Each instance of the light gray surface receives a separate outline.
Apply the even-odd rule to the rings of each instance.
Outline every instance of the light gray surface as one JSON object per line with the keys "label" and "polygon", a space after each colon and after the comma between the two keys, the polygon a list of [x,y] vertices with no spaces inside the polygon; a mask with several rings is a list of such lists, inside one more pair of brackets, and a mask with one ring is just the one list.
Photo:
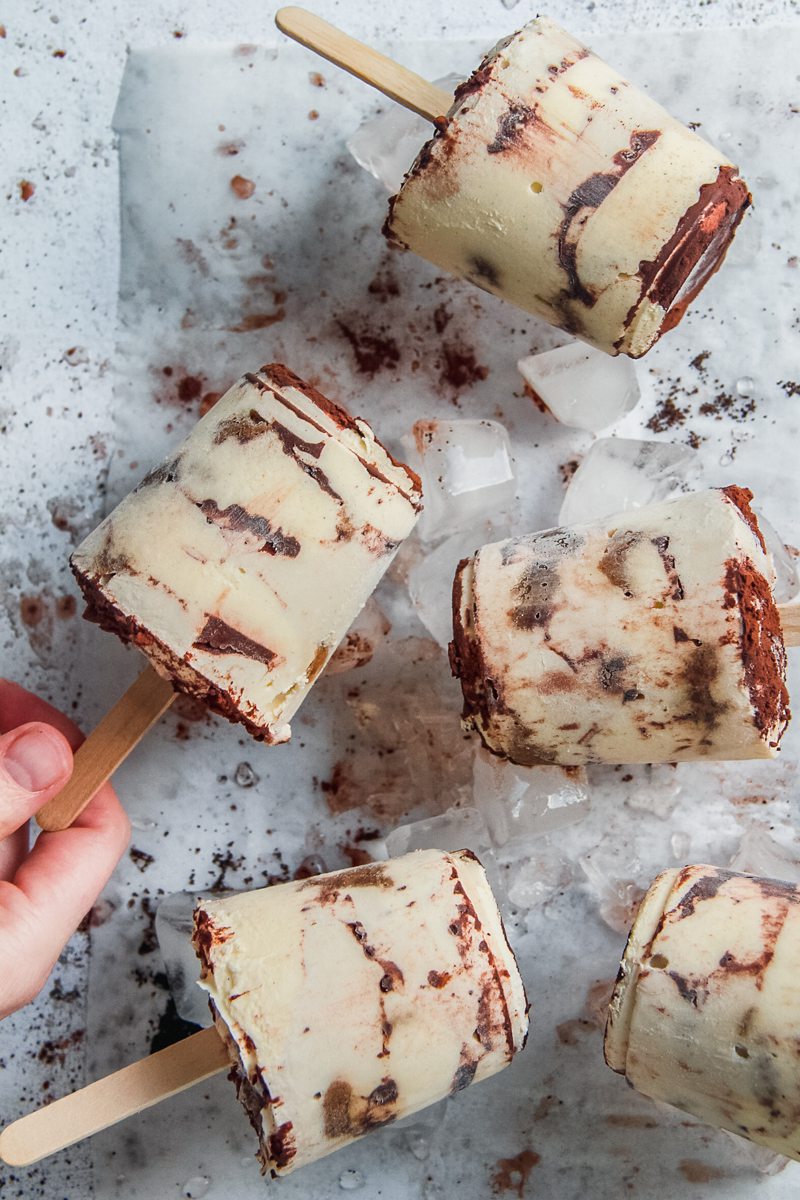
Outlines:
{"label": "light gray surface", "polygon": [[[388,260],[377,231],[385,201],[379,187],[347,161],[343,138],[376,102],[360,85],[293,47],[235,58],[217,43],[279,41],[257,5],[94,5],[87,12],[28,7],[18,1],[5,10],[0,53],[4,140],[0,310],[2,358],[0,514],[5,591],[0,627],[4,671],[72,711],[88,729],[133,676],[138,660],[96,629],[58,613],[58,598],[76,594],[65,565],[69,548],[104,509],[101,486],[109,469],[117,493],[189,427],[197,404],[168,406],[176,391],[155,374],[166,364],[216,390],[240,371],[282,354],[395,440],[420,416],[452,416],[454,389],[441,385],[430,310],[445,302],[452,314],[448,335],[491,371],[459,395],[462,415],[499,417],[511,430],[525,492],[520,520],[532,528],[554,522],[562,494],[557,466],[584,453],[592,438],[547,423],[522,396],[514,360],[559,339],[544,327],[408,258]],[[769,1180],[755,1174],[743,1149],[638,1099],[602,1065],[597,1025],[556,1026],[581,1016],[590,986],[613,976],[623,937],[605,926],[577,858],[589,854],[618,879],[642,884],[654,870],[684,857],[728,862],[748,829],[771,829],[796,860],[794,776],[799,736],[791,732],[779,765],[682,767],[676,808],[663,819],[644,811],[650,785],[596,771],[593,816],[541,850],[541,877],[552,880],[552,902],[511,923],[534,1004],[531,1044],[514,1068],[451,1104],[424,1160],[411,1153],[408,1136],[390,1129],[278,1186],[289,1196],[340,1194],[342,1171],[360,1170],[363,1196],[486,1196],[502,1160],[529,1148],[541,1155],[527,1190],[560,1199],[585,1195],[787,1197],[797,1192],[797,1167]],[[8,1118],[95,1075],[145,1053],[166,1002],[141,905],[159,892],[212,884],[228,849],[243,862],[225,876],[236,887],[291,871],[313,850],[338,867],[349,830],[392,826],[405,808],[442,806],[469,775],[454,720],[458,694],[428,643],[419,643],[420,663],[379,658],[364,675],[363,700],[377,698],[385,711],[412,687],[442,715],[429,753],[414,744],[393,777],[379,777],[383,809],[330,814],[317,781],[328,779],[357,727],[364,761],[379,769],[382,738],[342,702],[353,676],[323,681],[305,708],[292,745],[267,752],[224,723],[172,713],[119,774],[118,787],[136,821],[133,845],[155,859],[123,862],[90,934],[77,935],[39,1003],[0,1026],[3,1117]],[[796,323],[796,136],[798,22],[788,4],[604,3],[563,3],[555,15],[685,118],[738,157],[759,201],[725,267],[686,321],[640,367],[644,401],[614,432],[637,437],[670,392],[687,417],[661,437],[699,434],[708,483],[748,483],[789,542],[800,539],[796,398],[789,396]],[[186,1180],[206,1175],[211,1197],[260,1195],[247,1124],[222,1079],[28,1172],[0,1172],[8,1196],[137,1197],[180,1195]],[[387,45],[414,37],[397,55],[437,76],[470,63],[465,47],[440,40],[472,38],[482,45],[533,15],[533,6],[405,4],[402,18],[354,1],[316,6],[326,16]],[[286,290],[286,320],[257,334],[222,334],[216,297],[242,312],[238,280],[265,270],[242,253],[224,287],[180,267],[184,259],[155,247],[152,236],[184,218],[209,238],[234,214],[275,262],[276,290]],[[141,205],[139,222],[128,207],[122,330],[117,349],[117,162],[111,130],[126,45],[160,45],[161,68],[174,61],[172,128],[137,136],[145,111],[126,122],[126,196]],[[212,68],[226,97],[232,62],[244,67],[236,121],[248,122],[248,148],[229,160],[212,154],[209,139],[228,136],[202,124]],[[401,362],[370,380],[358,373],[334,316],[393,327]],[[737,421],[698,411],[745,376],[755,379],[757,407]],[[403,588],[390,579],[380,592],[398,634],[404,630]],[[225,178],[237,172],[257,180],[252,203],[229,198]],[[366,287],[391,268],[401,293],[381,305]],[[138,55],[139,67],[140,100],[155,97],[154,57]],[[400,702],[392,737],[404,743],[422,732]],[[245,790],[230,782],[240,761],[252,763],[260,782]],[[21,621],[21,597],[39,599],[42,618],[33,626]],[[152,308],[141,265],[165,271]],[[187,306],[200,312],[199,327],[179,328]],[[752,28],[764,22],[791,22],[789,33]],[[33,199],[20,200],[21,179],[35,182]],[[328,86],[315,89],[308,72],[319,69]],[[153,135],[167,152],[159,159],[147,148]],[[695,38],[687,24],[719,30]],[[704,372],[689,364],[708,349]],[[646,30],[684,29],[650,39]]]}

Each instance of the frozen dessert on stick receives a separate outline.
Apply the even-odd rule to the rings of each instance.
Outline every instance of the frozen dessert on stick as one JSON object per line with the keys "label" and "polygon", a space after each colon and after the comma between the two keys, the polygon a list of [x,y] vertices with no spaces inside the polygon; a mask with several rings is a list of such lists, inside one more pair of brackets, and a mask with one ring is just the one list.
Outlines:
{"label": "frozen dessert on stick", "polygon": [[210,997],[217,1028],[229,1047],[238,1094],[258,1135],[262,1170],[281,1175],[351,1142],[371,1129],[416,1111],[504,1068],[524,1043],[527,1027],[525,993],[484,870],[472,853],[425,850],[398,858],[202,904],[195,914],[194,944],[203,964],[202,982]]}
{"label": "frozen dessert on stick", "polygon": [[800,1077],[797,1067],[800,1032],[800,888],[793,884],[701,865],[669,870],[658,876],[643,900],[630,934],[609,1008],[605,1039],[605,1060],[641,1093],[683,1109],[712,1125],[731,1130],[784,1155],[800,1160]]}
{"label": "frozen dessert on stick", "polygon": [[[70,562],[87,601],[87,617],[139,647],[173,688],[200,698],[217,712],[244,725],[256,738],[273,744],[289,739],[291,718],[414,525],[421,507],[420,483],[412,471],[391,457],[365,421],[351,416],[279,363],[246,375],[222,397],[179,448],[149,474],[75,551]],[[165,684],[157,680],[152,702],[165,706]],[[90,757],[98,751],[89,739],[81,753]]]}
{"label": "frozen dessert on stick", "polygon": [[0,1133],[0,1158],[15,1166],[35,1161],[229,1066],[237,1092],[258,1134],[261,1169],[280,1176],[339,1148],[372,1130],[457,1092],[501,1070],[524,1045],[528,1025],[525,991],[484,871],[470,851],[427,851],[200,904],[196,911],[194,940],[216,1025],[18,1121]]}
{"label": "frozen dessert on stick", "polygon": [[790,717],[785,679],[786,658],[780,615],[772,597],[773,568],[745,489],[734,486],[691,494],[606,518],[594,524],[553,529],[485,546],[459,565],[454,584],[454,639],[450,648],[452,669],[462,683],[465,728],[476,730],[489,750],[520,764],[657,763],[701,759],[769,758],[775,755]]}
{"label": "frozen dessert on stick", "polygon": [[719,265],[751,199],[735,165],[548,18],[539,18],[497,44],[453,97],[431,92],[429,84],[299,8],[281,9],[275,18],[283,31],[435,122],[436,130],[408,171],[400,192],[392,198],[384,231],[389,240],[609,353],[640,357],[674,325]]}

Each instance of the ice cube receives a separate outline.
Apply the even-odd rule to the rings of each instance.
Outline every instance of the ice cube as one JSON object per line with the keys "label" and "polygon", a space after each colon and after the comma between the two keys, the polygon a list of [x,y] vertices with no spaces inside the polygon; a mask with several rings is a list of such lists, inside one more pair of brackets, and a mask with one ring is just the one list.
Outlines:
{"label": "ice cube", "polygon": [[432,848],[447,851],[470,849],[479,857],[491,851],[491,841],[487,827],[482,815],[476,807],[449,808],[446,812],[396,827],[387,835],[386,842],[390,857],[397,857],[415,850]]}
{"label": "ice cube", "polygon": [[429,419],[416,421],[410,433],[401,439],[409,460],[418,470],[423,484],[424,508],[417,526],[418,535],[424,541],[433,542],[460,531],[464,531],[487,519],[497,522],[508,519],[514,507],[516,480],[509,438],[505,427],[496,421],[466,419],[450,421]]}
{"label": "ice cube", "polygon": [[730,861],[730,866],[735,870],[800,884],[800,862],[790,850],[775,839],[762,826],[756,826],[745,831],[738,849]]}
{"label": "ice cube", "polygon": [[204,1027],[212,1023],[206,994],[197,986],[199,964],[191,943],[193,924],[192,914],[196,903],[199,898],[196,893],[180,892],[165,897],[161,901],[156,912],[155,929],[170,989],[178,1014],[182,1019]]}
{"label": "ice cube", "polygon": [[776,581],[773,588],[773,592],[776,602],[783,604],[795,599],[800,588],[795,559],[788,550],[783,540],[761,511],[757,509],[757,518],[767,549],[771,553],[776,573]]}
{"label": "ice cube", "polygon": [[469,807],[453,807],[444,812],[397,827],[387,835],[386,844],[390,857],[396,857],[419,849],[436,849],[447,851],[466,849],[471,850],[481,862],[498,903],[502,902],[504,895],[489,832],[482,815],[477,809]]}
{"label": "ice cube", "polygon": [[522,857],[510,867],[505,882],[508,903],[515,909],[527,911],[543,906],[561,890],[569,885],[573,877],[572,865],[557,852],[549,839],[543,839],[535,851]]}
{"label": "ice cube", "polygon": [[[620,934],[628,933],[646,889],[638,878],[642,873],[642,865],[639,859],[631,859],[622,855],[622,848],[602,843],[599,847],[579,859],[579,864],[588,882],[597,906],[599,916],[608,927]],[[620,877],[617,873],[622,862],[634,877]],[[615,850],[619,850],[619,858],[616,857]]]}
{"label": "ice cube", "polygon": [[685,831],[677,831],[670,836],[670,846],[673,857],[680,862],[687,863],[691,845],[691,835]]}
{"label": "ice cube", "polygon": [[554,766],[521,767],[501,759],[480,747],[476,754],[473,766],[473,802],[483,816],[495,847],[505,847],[514,857],[521,841],[540,836],[582,819],[589,811],[589,797],[585,771]]}
{"label": "ice cube", "polygon": [[469,556],[489,537],[482,537],[480,530],[472,534],[458,533],[431,550],[409,570],[407,584],[411,601],[418,616],[438,644],[445,649],[453,637],[452,598],[453,581],[460,560]]}
{"label": "ice cube", "polygon": [[573,475],[564,498],[559,515],[559,523],[565,525],[586,523],[609,515],[667,499],[685,490],[699,472],[699,455],[691,447],[666,442],[616,438],[601,438],[594,443]]}
{"label": "ice cube", "polygon": [[550,350],[519,360],[518,367],[537,405],[546,407],[556,419],[568,426],[592,432],[601,430],[616,422],[635,407],[641,395],[634,363],[624,355],[612,357],[577,340]]}
{"label": "ice cube", "polygon": [[625,771],[627,789],[625,793],[625,804],[632,809],[651,813],[664,821],[673,813],[681,790],[678,773],[672,764],[644,764],[626,766]]}
{"label": "ice cube", "polygon": [[[432,135],[430,122],[398,104],[390,104],[386,110],[366,120],[346,142],[347,148],[356,162],[384,185],[390,193],[397,192],[422,146]],[[436,84],[444,90],[452,93],[464,77],[456,74],[436,80]]]}

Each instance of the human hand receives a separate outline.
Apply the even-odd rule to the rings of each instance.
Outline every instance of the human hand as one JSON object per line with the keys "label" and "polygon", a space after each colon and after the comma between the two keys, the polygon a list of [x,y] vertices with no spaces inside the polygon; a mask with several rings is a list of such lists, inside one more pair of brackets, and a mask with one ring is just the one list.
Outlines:
{"label": "human hand", "polygon": [[33,999],[43,986],[64,945],[95,901],[127,846],[131,825],[110,784],[105,784],[69,829],[57,832],[42,832],[29,849],[29,818],[64,787],[72,772],[72,753],[85,738],[64,714],[12,682],[0,680],[0,963],[0,1019]]}

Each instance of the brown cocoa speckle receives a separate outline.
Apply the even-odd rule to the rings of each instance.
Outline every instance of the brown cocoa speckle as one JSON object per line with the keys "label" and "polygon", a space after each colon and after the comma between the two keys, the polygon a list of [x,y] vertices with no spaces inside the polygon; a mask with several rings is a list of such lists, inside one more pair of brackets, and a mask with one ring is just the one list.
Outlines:
{"label": "brown cocoa speckle", "polygon": [[319,71],[309,72],[309,80],[312,85],[319,88],[323,88],[326,82],[324,77]]}
{"label": "brown cocoa speckle", "polygon": [[706,350],[699,353],[690,361],[690,366],[701,373],[705,373],[706,369],[705,364],[710,355],[710,351]]}
{"label": "brown cocoa speckle", "polygon": [[235,139],[218,144],[216,148],[216,153],[221,156],[237,156],[245,146],[245,141],[242,139]]}
{"label": "brown cocoa speckle", "polygon": [[496,1168],[492,1176],[492,1190],[495,1195],[504,1192],[512,1191],[522,1200],[531,1170],[541,1161],[541,1156],[533,1150],[525,1149],[513,1157],[497,1159]]}
{"label": "brown cocoa speckle", "polygon": [[201,379],[195,376],[187,375],[180,380],[178,384],[177,392],[179,400],[183,403],[190,403],[197,399],[201,394],[203,385]]}
{"label": "brown cocoa speckle", "polygon": [[556,1028],[556,1034],[559,1042],[563,1045],[570,1046],[574,1046],[578,1044],[580,1035],[584,1034],[593,1030],[595,1026],[593,1022],[585,1018],[574,1018],[559,1024]]}
{"label": "brown cocoa speckle", "polygon": [[560,464],[558,469],[562,484],[566,488],[572,479],[579,466],[579,461],[575,458],[564,463]]}
{"label": "brown cocoa speckle", "polygon": [[335,814],[346,811],[359,802],[353,800],[350,794],[351,778],[351,771],[348,763],[339,760],[334,766],[331,778],[320,782],[320,788],[326,799],[330,811]]}
{"label": "brown cocoa speckle", "polygon": [[132,846],[128,853],[131,860],[142,874],[155,860],[154,856],[147,852]]}
{"label": "brown cocoa speckle", "polygon": [[688,415],[687,410],[678,406],[675,399],[677,392],[673,391],[664,399],[660,401],[655,413],[648,421],[646,427],[652,431],[659,433],[664,432],[684,424]]}
{"label": "brown cocoa speckle", "polygon": [[725,1172],[719,1168],[710,1165],[700,1160],[692,1159],[684,1159],[679,1162],[679,1170],[686,1180],[691,1183],[707,1183],[725,1176]]}
{"label": "brown cocoa speckle", "polygon": [[401,356],[399,347],[388,326],[384,325],[372,327],[366,324],[356,327],[354,322],[336,318],[336,324],[349,343],[356,361],[357,370],[371,378],[381,370],[392,370],[398,366]]}
{"label": "brown cocoa speckle", "polygon": [[45,614],[45,607],[43,596],[24,595],[20,599],[20,614],[23,624],[32,628],[38,626],[42,620]]}
{"label": "brown cocoa speckle", "polygon": [[37,1057],[39,1061],[47,1065],[64,1065],[68,1053],[84,1041],[86,1031],[82,1029],[76,1029],[72,1033],[57,1040],[45,1041],[38,1051]]}
{"label": "brown cocoa speckle", "polygon": [[452,319],[453,314],[447,307],[445,303],[441,303],[435,309],[433,315],[433,320],[435,331],[439,334],[443,333],[445,329]]}
{"label": "brown cocoa speckle", "polygon": [[473,348],[447,343],[443,343],[440,364],[440,383],[458,390],[472,386],[479,381],[485,380],[489,373],[488,367],[478,363]]}
{"label": "brown cocoa speckle", "polygon": [[340,850],[353,867],[361,866],[374,862],[373,857],[368,851],[361,846],[357,846],[345,844],[340,844]]}
{"label": "brown cocoa speckle", "polygon": [[283,320],[287,313],[282,305],[278,305],[274,310],[267,312],[259,312],[246,315],[235,325],[226,327],[227,331],[240,333],[255,331],[266,328]]}
{"label": "brown cocoa speckle", "polygon": [[319,110],[313,109],[308,112],[308,120],[315,121],[319,119]]}
{"label": "brown cocoa speckle", "polygon": [[19,186],[19,191],[22,202],[28,202],[34,195],[36,191],[36,187],[34,183],[26,179],[20,181]]}
{"label": "brown cocoa speckle", "polygon": [[237,174],[230,181],[230,188],[238,198],[244,200],[250,198],[254,193],[256,189],[255,182],[242,176]]}
{"label": "brown cocoa speckle", "polygon": [[158,947],[158,941],[155,928],[156,906],[153,900],[148,895],[140,898],[140,908],[145,918],[145,924],[138,950],[139,955],[144,956],[154,952]]}

